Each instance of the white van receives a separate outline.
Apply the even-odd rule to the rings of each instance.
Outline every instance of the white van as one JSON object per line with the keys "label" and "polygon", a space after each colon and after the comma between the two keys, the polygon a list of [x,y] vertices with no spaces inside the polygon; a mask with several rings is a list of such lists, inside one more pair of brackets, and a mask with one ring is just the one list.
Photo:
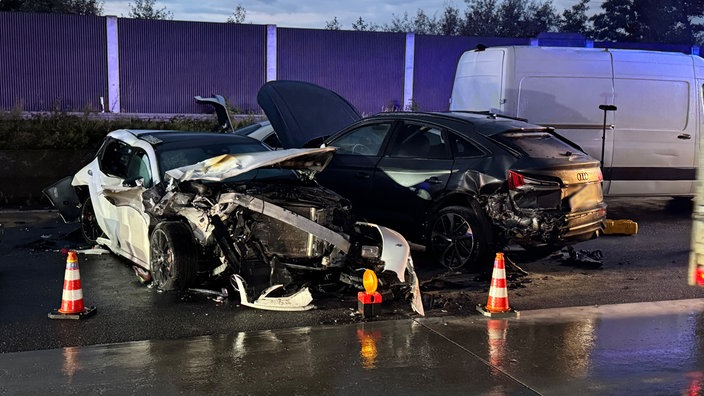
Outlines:
{"label": "white van", "polygon": [[[560,47],[514,46],[481,49],[465,52],[459,60],[453,87],[450,110],[488,111],[523,118],[533,123],[552,126],[562,135],[578,144],[594,158],[603,159],[604,193],[614,196],[693,196],[699,150],[698,144],[704,123],[704,60],[700,56],[653,51]],[[603,111],[601,105],[615,106],[617,111]]]}

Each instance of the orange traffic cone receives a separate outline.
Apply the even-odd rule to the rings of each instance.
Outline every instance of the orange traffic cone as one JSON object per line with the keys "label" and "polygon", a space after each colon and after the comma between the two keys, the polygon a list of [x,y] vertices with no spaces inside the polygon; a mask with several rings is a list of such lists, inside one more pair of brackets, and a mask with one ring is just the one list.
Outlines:
{"label": "orange traffic cone", "polygon": [[488,300],[486,306],[478,305],[477,310],[484,315],[489,317],[506,316],[517,316],[518,312],[509,307],[508,298],[504,259],[503,253],[496,254]]}
{"label": "orange traffic cone", "polygon": [[96,313],[96,307],[85,307],[84,304],[80,278],[80,274],[78,265],[77,254],[75,251],[69,251],[67,259],[64,281],[61,307],[57,310],[52,310],[47,316],[52,319],[84,319]]}

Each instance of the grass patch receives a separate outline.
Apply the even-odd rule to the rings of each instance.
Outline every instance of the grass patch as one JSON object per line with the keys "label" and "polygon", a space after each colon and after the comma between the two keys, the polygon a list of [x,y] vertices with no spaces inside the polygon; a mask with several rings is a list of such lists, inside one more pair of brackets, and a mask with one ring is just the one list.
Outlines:
{"label": "grass patch", "polygon": [[[181,116],[168,119],[146,119],[114,114],[93,112],[71,113],[56,111],[46,113],[28,114],[16,109],[8,111],[0,111],[0,150],[33,149],[95,149],[110,131],[121,129],[144,129],[198,131],[210,131],[217,127],[217,119],[214,114],[206,117],[191,117]],[[247,117],[241,120],[235,121],[235,129],[253,123],[253,118]]]}

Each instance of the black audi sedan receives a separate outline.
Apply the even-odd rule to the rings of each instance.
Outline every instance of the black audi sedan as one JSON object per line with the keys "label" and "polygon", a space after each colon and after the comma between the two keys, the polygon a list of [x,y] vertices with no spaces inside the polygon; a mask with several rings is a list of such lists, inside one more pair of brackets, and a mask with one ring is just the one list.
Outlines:
{"label": "black audi sedan", "polygon": [[465,266],[477,270],[490,268],[494,254],[511,244],[518,244],[529,250],[545,252],[597,237],[603,229],[606,210],[602,192],[602,175],[599,161],[586,154],[577,145],[556,133],[550,128],[487,112],[405,112],[383,113],[363,118],[349,102],[334,92],[310,83],[297,81],[273,81],[264,85],[257,96],[259,102],[284,146],[321,145],[338,149],[327,168],[316,176],[319,182],[351,200],[355,212],[363,218],[396,229],[411,241],[425,245],[443,266],[453,269]]}

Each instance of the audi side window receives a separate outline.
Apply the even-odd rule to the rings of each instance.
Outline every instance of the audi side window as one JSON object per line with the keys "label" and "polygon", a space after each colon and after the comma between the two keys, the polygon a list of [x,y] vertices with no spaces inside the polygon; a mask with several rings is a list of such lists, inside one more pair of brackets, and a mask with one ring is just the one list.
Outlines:
{"label": "audi side window", "polygon": [[403,127],[395,137],[388,152],[390,157],[414,158],[445,159],[449,157],[447,143],[441,129],[432,126],[409,123],[405,123]]}
{"label": "audi side window", "polygon": [[456,157],[476,157],[483,156],[484,152],[476,145],[468,140],[456,135],[452,134],[451,139],[453,142],[453,150]]}
{"label": "audi side window", "polygon": [[391,123],[382,123],[363,126],[352,131],[331,142],[330,146],[337,147],[337,154],[343,154],[367,156],[375,156],[379,155],[382,144],[391,127]]}

